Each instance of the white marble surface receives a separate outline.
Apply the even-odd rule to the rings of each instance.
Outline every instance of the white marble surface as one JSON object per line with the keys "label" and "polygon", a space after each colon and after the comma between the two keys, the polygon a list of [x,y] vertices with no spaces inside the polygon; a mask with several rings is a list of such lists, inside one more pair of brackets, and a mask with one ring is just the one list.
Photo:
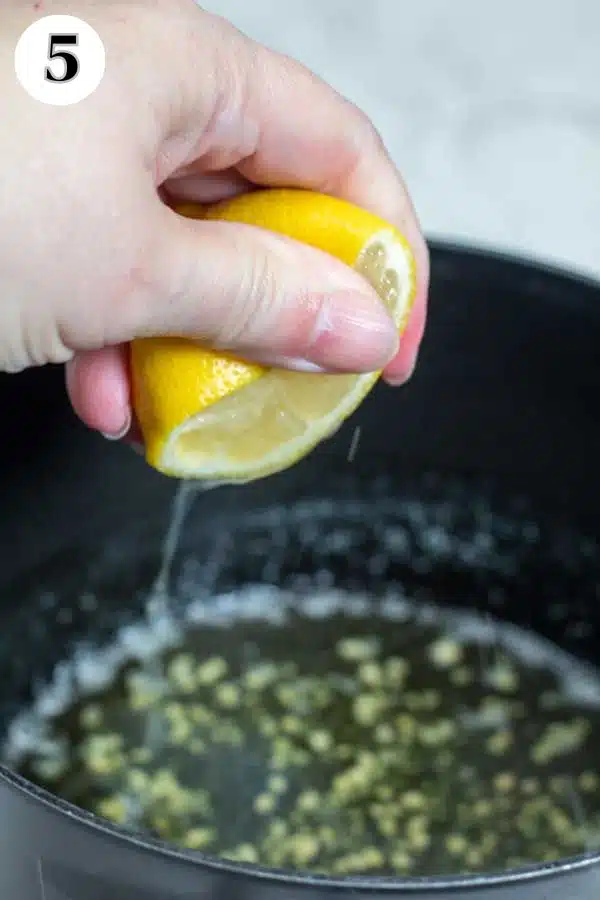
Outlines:
{"label": "white marble surface", "polygon": [[209,0],[201,5],[225,16],[251,36],[304,62],[370,113],[408,181],[427,234],[515,251],[600,277],[600,2],[596,0],[451,0],[219,0]]}

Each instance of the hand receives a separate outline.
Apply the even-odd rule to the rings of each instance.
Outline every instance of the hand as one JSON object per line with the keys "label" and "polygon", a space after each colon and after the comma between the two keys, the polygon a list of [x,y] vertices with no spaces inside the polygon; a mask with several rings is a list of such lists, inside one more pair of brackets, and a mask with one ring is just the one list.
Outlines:
{"label": "hand", "polygon": [[[32,0],[4,0],[0,33],[0,83],[2,87],[3,125],[0,139],[0,277],[4,297],[0,310],[0,370],[11,371],[48,363],[67,363],[67,384],[74,409],[90,427],[117,438],[132,428],[126,344],[135,337],[172,334],[196,338],[265,361],[274,357],[305,361],[336,371],[370,371],[385,366],[385,376],[392,385],[406,381],[414,367],[424,328],[429,258],[408,194],[375,129],[363,114],[300,65],[249,40],[222,19],[202,11],[190,0],[45,0],[44,13],[74,14],[90,23],[102,37],[107,53],[106,73],[98,89],[84,101],[69,107],[47,106],[29,97],[15,79],[13,52],[21,32],[38,16]],[[376,213],[397,226],[413,244],[420,276],[417,305],[399,351],[390,320],[370,287],[356,273],[318,251],[252,228],[182,219],[169,209],[164,198],[212,202],[249,189],[254,185],[303,187],[336,195]]]}

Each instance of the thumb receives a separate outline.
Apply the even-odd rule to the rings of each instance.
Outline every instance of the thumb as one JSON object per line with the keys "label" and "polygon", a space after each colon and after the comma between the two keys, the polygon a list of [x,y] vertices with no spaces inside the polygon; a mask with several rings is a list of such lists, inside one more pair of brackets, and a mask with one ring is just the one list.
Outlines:
{"label": "thumb", "polygon": [[144,304],[134,337],[166,335],[183,336],[205,341],[211,346],[268,363],[297,368],[322,368],[327,370],[361,372],[383,368],[398,351],[398,335],[394,324],[374,290],[362,277],[333,257],[294,241],[248,225],[187,219],[164,207],[159,215],[160,250],[152,263],[154,291]]}

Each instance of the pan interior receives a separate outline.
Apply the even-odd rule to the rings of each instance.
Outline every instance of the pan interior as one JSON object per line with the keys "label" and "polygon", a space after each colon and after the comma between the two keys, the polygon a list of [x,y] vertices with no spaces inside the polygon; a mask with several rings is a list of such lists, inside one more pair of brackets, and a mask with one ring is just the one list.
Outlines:
{"label": "pan interior", "polygon": [[[224,509],[217,521],[206,515],[205,497],[195,497],[179,541],[161,549],[129,529],[99,546],[72,548],[10,588],[13,605],[1,631],[0,729],[4,762],[37,783],[106,819],[195,850],[277,868],[332,874],[445,875],[499,871],[600,850],[600,717],[599,622],[600,550],[595,538],[521,496],[508,501],[504,490],[433,474],[399,486],[392,478],[331,480],[326,494],[249,513]],[[166,551],[169,565],[155,582]]]}

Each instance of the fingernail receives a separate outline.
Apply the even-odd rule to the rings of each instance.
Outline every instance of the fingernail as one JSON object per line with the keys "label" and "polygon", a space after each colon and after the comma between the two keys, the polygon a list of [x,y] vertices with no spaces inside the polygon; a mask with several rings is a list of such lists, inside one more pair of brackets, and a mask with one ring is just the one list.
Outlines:
{"label": "fingernail", "polygon": [[377,296],[354,292],[341,292],[329,295],[320,305],[320,311],[307,355],[310,362],[319,366],[340,371],[359,372],[380,370],[395,357],[399,346],[399,335],[392,319]]}
{"label": "fingernail", "polygon": [[101,432],[102,436],[109,441],[116,442],[122,440],[126,435],[129,431],[131,427],[132,421],[131,412],[127,416],[126,420],[121,429],[117,432],[111,433]]}
{"label": "fingernail", "polygon": [[418,363],[418,353],[416,353],[407,360],[405,365],[397,372],[391,375],[385,375],[385,379],[386,383],[393,387],[400,387],[407,383],[413,376]]}
{"label": "fingernail", "polygon": [[312,362],[306,359],[282,355],[274,355],[266,351],[262,352],[245,349],[239,352],[239,356],[246,361],[255,363],[264,367],[288,370],[310,374],[331,374],[336,370],[327,369]]}
{"label": "fingernail", "polygon": [[264,361],[265,365],[274,368],[278,368],[285,369],[301,373],[314,374],[326,374],[328,370],[307,360],[303,359],[284,357],[277,357],[272,359]]}

